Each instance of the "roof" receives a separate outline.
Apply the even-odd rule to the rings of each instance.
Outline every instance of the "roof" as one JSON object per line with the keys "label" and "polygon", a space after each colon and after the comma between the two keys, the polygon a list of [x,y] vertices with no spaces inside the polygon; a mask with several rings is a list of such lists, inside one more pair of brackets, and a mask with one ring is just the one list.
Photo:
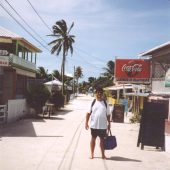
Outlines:
{"label": "roof", "polygon": [[170,47],[170,41],[169,41],[165,43],[155,47],[149,50],[139,54],[140,57],[144,56],[153,55],[153,53],[158,52],[158,51],[168,47],[169,49]]}
{"label": "roof", "polygon": [[22,37],[4,28],[0,26],[0,37],[4,37],[15,38],[22,38]]}
{"label": "roof", "polygon": [[44,83],[46,85],[57,85],[61,86],[62,84],[63,83],[58,80],[57,79]]}
{"label": "roof", "polygon": [[145,97],[149,96],[150,93],[125,93],[126,96],[141,96]]}
{"label": "roof", "polygon": [[10,31],[6,29],[1,26],[0,27],[0,37],[14,40],[18,40],[19,41],[27,47],[29,48],[34,52],[42,52],[40,49],[35,46],[25,39],[17,34]]}
{"label": "roof", "polygon": [[105,86],[104,90],[114,90],[127,89],[132,89],[133,87],[133,85],[129,84],[125,84],[123,85],[119,85],[106,87]]}

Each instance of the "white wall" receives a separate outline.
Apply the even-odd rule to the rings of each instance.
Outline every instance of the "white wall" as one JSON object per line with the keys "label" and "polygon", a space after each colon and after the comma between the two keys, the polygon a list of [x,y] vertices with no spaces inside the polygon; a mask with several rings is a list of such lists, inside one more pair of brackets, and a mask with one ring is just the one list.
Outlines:
{"label": "white wall", "polygon": [[165,87],[165,81],[160,79],[161,80],[157,79],[159,80],[153,80],[152,83],[152,92],[154,93],[159,94],[162,93],[160,94],[164,93],[166,94],[169,93],[170,95],[170,87]]}
{"label": "white wall", "polygon": [[7,123],[10,122],[12,122],[18,120],[18,119],[23,117],[23,116],[27,114],[27,110],[26,99],[18,99],[14,100],[8,100],[8,110],[7,119]]}

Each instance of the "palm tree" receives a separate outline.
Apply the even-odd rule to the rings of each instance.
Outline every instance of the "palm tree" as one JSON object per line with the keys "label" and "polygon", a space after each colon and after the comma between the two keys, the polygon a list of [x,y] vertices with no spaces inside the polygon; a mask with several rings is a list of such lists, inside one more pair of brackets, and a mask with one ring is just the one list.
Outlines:
{"label": "palm tree", "polygon": [[56,55],[59,55],[62,49],[63,58],[62,56],[62,60],[61,70],[62,80],[62,92],[64,95],[64,81],[65,67],[65,63],[66,57],[68,53],[69,49],[72,55],[73,51],[73,47],[72,45],[75,41],[74,40],[75,36],[74,35],[70,35],[70,32],[74,25],[74,22],[73,22],[68,30],[66,22],[62,19],[62,20],[56,22],[54,26],[52,27],[53,31],[53,34],[49,35],[50,36],[56,37],[56,39],[49,43],[49,45],[53,45],[51,52],[52,54],[56,53]]}
{"label": "palm tree", "polygon": [[107,77],[109,77],[107,78],[113,80],[114,74],[115,65],[114,61],[111,60],[107,62],[107,67],[102,69],[106,70],[105,71],[105,72],[101,74],[105,76]]}
{"label": "palm tree", "polygon": [[52,75],[56,78],[61,81],[61,76],[58,70],[53,70]]}
{"label": "palm tree", "polygon": [[39,66],[36,73],[36,77],[39,79],[42,79],[46,81],[48,80],[48,70],[45,70],[45,68],[40,66],[40,68]]}
{"label": "palm tree", "polygon": [[77,93],[78,91],[78,82],[79,78],[82,78],[83,76],[82,69],[79,65],[75,70],[75,77],[77,81]]}

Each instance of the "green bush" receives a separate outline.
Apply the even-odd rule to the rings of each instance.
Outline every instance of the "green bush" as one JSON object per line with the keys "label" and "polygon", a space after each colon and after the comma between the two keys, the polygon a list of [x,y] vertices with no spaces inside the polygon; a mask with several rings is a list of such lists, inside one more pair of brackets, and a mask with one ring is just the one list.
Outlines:
{"label": "green bush", "polygon": [[36,114],[38,114],[42,112],[42,108],[45,104],[50,95],[50,93],[48,89],[46,88],[44,84],[32,84],[27,90],[26,96],[27,102],[28,103],[30,107],[34,108],[36,112]]}
{"label": "green bush", "polygon": [[49,102],[54,104],[56,108],[57,109],[63,107],[64,107],[64,102],[65,98],[64,95],[62,95],[61,91],[56,91],[52,92],[52,93],[49,99]]}
{"label": "green bush", "polygon": [[141,117],[141,115],[139,114],[135,114],[130,118],[130,122],[133,123],[140,123]]}

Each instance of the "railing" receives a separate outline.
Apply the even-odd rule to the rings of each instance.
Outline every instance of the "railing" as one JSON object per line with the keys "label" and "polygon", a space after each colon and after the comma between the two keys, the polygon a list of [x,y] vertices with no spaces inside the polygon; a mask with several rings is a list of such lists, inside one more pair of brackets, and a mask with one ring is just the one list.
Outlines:
{"label": "railing", "polygon": [[5,105],[0,105],[0,125],[2,123],[6,123],[7,121],[7,106]]}
{"label": "railing", "polygon": [[8,59],[8,61],[11,66],[15,66],[19,68],[24,68],[28,70],[28,69],[31,70],[36,71],[36,65],[33,63],[17,56],[13,54],[8,55],[10,56],[0,56],[0,59]]}
{"label": "railing", "polygon": [[21,66],[25,68],[28,68],[32,70],[36,70],[36,66],[33,62],[32,64],[31,62],[21,58],[13,54],[10,54],[9,58],[9,62],[13,63],[11,64],[16,64]]}
{"label": "railing", "polygon": [[169,96],[170,92],[170,87],[169,86],[165,86],[165,81],[166,83],[165,77],[160,77],[162,78],[152,78],[152,92],[158,94],[168,94]]}
{"label": "railing", "polygon": [[159,78],[152,78],[152,81],[165,81],[165,77],[161,77]]}

